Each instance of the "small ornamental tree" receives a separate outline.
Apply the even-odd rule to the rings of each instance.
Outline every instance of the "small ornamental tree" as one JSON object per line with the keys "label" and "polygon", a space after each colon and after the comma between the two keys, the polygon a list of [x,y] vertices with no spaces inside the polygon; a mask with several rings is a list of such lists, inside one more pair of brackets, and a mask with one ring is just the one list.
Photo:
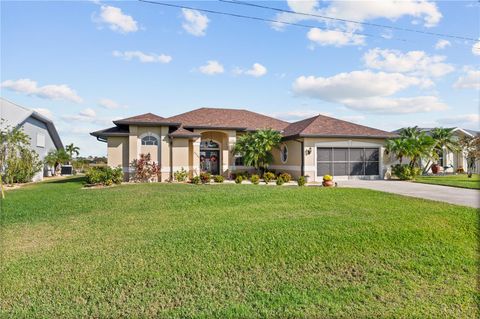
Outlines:
{"label": "small ornamental tree", "polygon": [[131,166],[134,170],[134,174],[133,179],[136,182],[149,182],[158,181],[159,176],[160,172],[160,166],[155,162],[151,160],[151,156],[148,152],[148,154],[140,154],[140,158],[132,161]]}

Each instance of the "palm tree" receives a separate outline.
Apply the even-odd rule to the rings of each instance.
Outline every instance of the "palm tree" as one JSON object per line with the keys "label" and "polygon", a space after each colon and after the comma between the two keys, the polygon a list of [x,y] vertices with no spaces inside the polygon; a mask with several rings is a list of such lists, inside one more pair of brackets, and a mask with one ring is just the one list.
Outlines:
{"label": "palm tree", "polygon": [[413,126],[415,127],[408,127],[401,130],[400,135],[401,137],[408,138],[417,139],[420,137],[421,133],[420,128],[419,130],[418,126]]}
{"label": "palm tree", "polygon": [[79,154],[80,148],[76,146],[72,143],[68,145],[67,145],[65,149],[68,154],[72,157],[74,156],[72,155],[78,156],[80,153]]}
{"label": "palm tree", "polygon": [[265,171],[273,161],[273,156],[272,151],[274,148],[278,148],[282,137],[279,132],[271,129],[266,129],[254,132],[250,132],[239,137],[234,147],[234,153],[243,157],[244,164],[248,166],[252,166],[259,170]]}
{"label": "palm tree", "polygon": [[[431,136],[434,140],[435,144],[434,145],[434,150],[432,158],[434,159],[438,159],[439,154],[446,150],[452,152],[456,152],[460,151],[459,142],[457,138],[453,133],[453,129],[449,128],[435,128],[431,130]],[[426,172],[430,169],[431,165],[430,164],[431,160],[429,160],[423,171]]]}
{"label": "palm tree", "polygon": [[57,149],[59,150],[53,150],[51,151],[45,156],[44,161],[48,166],[54,168],[54,175],[56,175],[56,169],[59,164],[62,164],[70,161],[71,160],[71,156],[66,150],[62,149]]}
{"label": "palm tree", "polygon": [[400,137],[387,140],[385,153],[398,159],[402,163],[403,158],[409,158],[409,167],[413,168],[418,165],[420,159],[431,159],[435,142],[432,137],[421,131],[416,126],[403,129],[400,133]]}
{"label": "palm tree", "polygon": [[389,139],[386,144],[385,151],[386,155],[392,156],[393,157],[399,160],[400,164],[402,163],[404,157],[405,157],[407,150],[406,139],[400,138],[396,138],[394,139]]}

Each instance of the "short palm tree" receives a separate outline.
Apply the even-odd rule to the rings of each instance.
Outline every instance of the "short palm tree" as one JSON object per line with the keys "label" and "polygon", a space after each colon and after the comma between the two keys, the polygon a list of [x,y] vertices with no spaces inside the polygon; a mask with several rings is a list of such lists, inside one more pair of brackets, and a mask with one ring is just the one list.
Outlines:
{"label": "short palm tree", "polygon": [[266,129],[247,133],[239,137],[234,147],[234,153],[243,157],[244,164],[247,166],[252,166],[259,170],[265,171],[273,161],[273,157],[272,150],[279,147],[282,137],[279,132],[271,129]]}
{"label": "short palm tree", "polygon": [[[435,128],[431,130],[431,137],[433,138],[434,142],[432,157],[433,160],[438,160],[439,155],[445,150],[452,152],[456,152],[460,151],[460,147],[458,138],[453,134],[453,129],[449,128]],[[427,164],[424,168],[424,172],[427,172],[433,164],[431,160]]]}
{"label": "short palm tree", "polygon": [[76,146],[72,143],[65,147],[66,152],[72,157],[74,156],[72,155],[78,156],[79,154],[80,148]]}

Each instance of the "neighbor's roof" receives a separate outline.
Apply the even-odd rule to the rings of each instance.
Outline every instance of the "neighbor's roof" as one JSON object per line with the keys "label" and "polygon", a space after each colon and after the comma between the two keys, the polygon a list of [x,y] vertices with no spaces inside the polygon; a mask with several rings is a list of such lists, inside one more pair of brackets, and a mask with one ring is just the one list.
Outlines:
{"label": "neighbor's roof", "polygon": [[[475,136],[479,136],[480,134],[480,132],[474,130],[459,128],[461,127],[450,127],[446,129],[451,129],[453,132],[457,131],[461,131],[465,133],[467,133],[467,135]],[[429,134],[434,128],[422,128],[418,127],[418,130],[425,133]],[[401,128],[393,131],[392,132],[400,134],[405,128]]]}
{"label": "neighbor's roof", "polygon": [[246,110],[238,109],[206,108],[200,108],[195,110],[184,113],[165,119],[167,121],[174,123],[182,123],[182,126],[188,128],[205,128],[251,130],[270,128],[276,130],[283,130],[290,123],[257,113]]}
{"label": "neighbor's roof", "polygon": [[12,102],[0,97],[0,117],[6,121],[6,124],[14,127],[18,127],[23,125],[30,117],[35,119],[45,124],[46,128],[50,135],[54,144],[57,149],[63,149],[63,144],[53,122],[51,120],[37,112]]}
{"label": "neighbor's roof", "polygon": [[295,137],[357,137],[380,138],[396,137],[397,134],[380,130],[365,126],[337,119],[321,115],[316,116],[290,124],[284,131],[283,135],[290,138]]}

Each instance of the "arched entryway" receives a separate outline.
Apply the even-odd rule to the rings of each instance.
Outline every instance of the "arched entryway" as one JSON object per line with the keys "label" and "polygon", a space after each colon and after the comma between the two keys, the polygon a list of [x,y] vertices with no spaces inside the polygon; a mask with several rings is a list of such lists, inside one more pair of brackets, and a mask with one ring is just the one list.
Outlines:
{"label": "arched entryway", "polygon": [[221,142],[211,139],[202,140],[200,144],[200,170],[203,172],[208,172],[213,175],[216,175],[220,174],[221,156]]}

